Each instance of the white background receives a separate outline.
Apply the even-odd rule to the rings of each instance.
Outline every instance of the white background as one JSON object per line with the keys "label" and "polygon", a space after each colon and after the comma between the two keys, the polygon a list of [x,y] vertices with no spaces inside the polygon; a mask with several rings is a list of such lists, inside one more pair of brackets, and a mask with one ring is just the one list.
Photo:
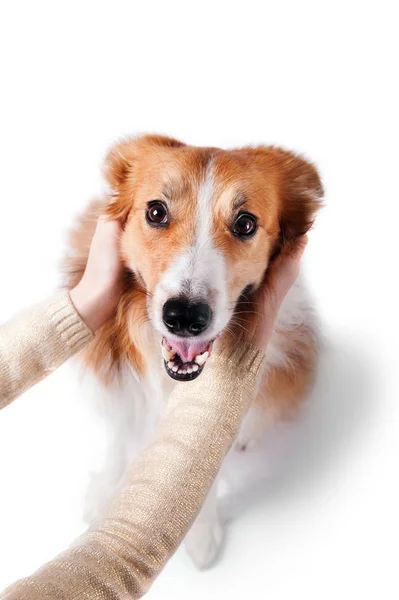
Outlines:
{"label": "white background", "polygon": [[[195,144],[225,146],[252,143],[276,143],[304,152],[319,165],[326,190],[326,206],[311,237],[306,260],[310,283],[324,324],[326,349],[315,397],[305,421],[302,441],[288,465],[257,500],[250,503],[232,525],[223,558],[213,570],[198,574],[181,551],[174,557],[150,593],[149,598],[200,598],[341,599],[398,598],[398,568],[399,450],[397,245],[398,233],[398,33],[393,1],[366,2],[233,2],[37,2],[2,2],[0,9],[1,104],[0,115],[0,321],[52,292],[59,281],[58,262],[72,217],[98,189],[101,161],[108,146],[121,135],[150,131],[166,133]],[[81,506],[89,469],[96,463],[103,444],[90,412],[84,408],[68,369],[64,368],[0,413],[0,590],[53,556],[82,531]]]}

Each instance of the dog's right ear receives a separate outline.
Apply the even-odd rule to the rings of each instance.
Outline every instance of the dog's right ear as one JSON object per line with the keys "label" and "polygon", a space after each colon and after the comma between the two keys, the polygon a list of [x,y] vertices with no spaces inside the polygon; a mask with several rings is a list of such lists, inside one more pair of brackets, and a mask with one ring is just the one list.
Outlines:
{"label": "dog's right ear", "polygon": [[135,138],[127,138],[122,140],[111,148],[105,160],[103,171],[105,179],[110,189],[110,203],[107,208],[107,212],[111,217],[120,220],[123,224],[126,220],[131,206],[131,198],[126,198],[126,194],[122,193],[126,190],[126,185],[131,177],[134,173],[134,165],[142,152],[160,147],[175,148],[185,146],[182,142],[166,136],[156,135],[145,135]]}
{"label": "dog's right ear", "polygon": [[118,194],[120,186],[123,184],[134,161],[135,156],[137,152],[137,139],[125,139],[114,145],[110,150],[105,160],[103,171],[105,179],[114,194]]}
{"label": "dog's right ear", "polygon": [[175,148],[185,146],[182,142],[166,136],[156,135],[144,135],[136,138],[127,138],[120,141],[111,148],[105,160],[104,171],[104,175],[112,190],[117,193],[120,187],[126,180],[133,167],[135,161],[141,152],[153,148],[160,147]]}

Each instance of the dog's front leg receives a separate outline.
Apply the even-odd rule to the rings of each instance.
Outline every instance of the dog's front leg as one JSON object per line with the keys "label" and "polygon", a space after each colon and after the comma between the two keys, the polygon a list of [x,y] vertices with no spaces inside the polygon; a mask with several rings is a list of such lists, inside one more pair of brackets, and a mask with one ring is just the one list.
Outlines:
{"label": "dog's front leg", "polygon": [[197,568],[202,570],[211,566],[217,558],[223,543],[224,533],[224,529],[218,514],[217,497],[217,491],[218,481],[217,478],[213,484],[202,508],[185,539],[185,547],[190,557]]}
{"label": "dog's front leg", "polygon": [[240,452],[244,452],[252,449],[258,444],[273,421],[273,415],[272,410],[268,411],[255,405],[253,405],[245,417],[234,445],[234,449]]}
{"label": "dog's front leg", "polygon": [[107,506],[113,494],[116,490],[122,479],[126,469],[127,464],[126,457],[126,450],[124,440],[114,434],[109,441],[104,465],[100,471],[91,473],[91,475],[85,498],[84,511],[83,517],[86,523],[90,524],[100,519],[104,516]]}

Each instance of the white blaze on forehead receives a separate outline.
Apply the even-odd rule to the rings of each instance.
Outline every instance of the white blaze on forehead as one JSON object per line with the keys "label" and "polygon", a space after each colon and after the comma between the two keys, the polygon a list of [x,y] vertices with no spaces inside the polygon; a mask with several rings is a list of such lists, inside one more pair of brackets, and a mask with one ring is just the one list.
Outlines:
{"label": "white blaze on forehead", "polygon": [[212,204],[214,193],[214,185],[212,161],[210,161],[207,167],[204,179],[200,186],[198,196],[198,212],[196,228],[196,237],[195,246],[198,251],[212,248],[211,232],[212,226]]}
{"label": "white blaze on forehead", "polygon": [[191,246],[184,249],[172,263],[163,276],[157,289],[159,296],[159,301],[163,303],[168,299],[181,293],[193,298],[199,298],[203,301],[209,301],[214,314],[214,330],[218,332],[218,327],[223,328],[228,320],[226,280],[226,274],[224,256],[215,248],[212,233],[213,213],[212,208],[215,192],[212,164],[211,160],[208,165],[203,179],[199,187],[198,194],[195,219],[195,233]]}
{"label": "white blaze on forehead", "polygon": [[224,274],[225,270],[223,256],[214,248],[214,241],[212,237],[212,226],[213,218],[212,211],[215,189],[213,175],[212,162],[210,162],[207,167],[204,178],[199,187],[198,194],[195,233],[192,247],[188,249],[186,254],[183,260],[186,268],[181,280],[183,285],[189,288],[187,291],[190,295],[206,298],[209,291],[217,289],[217,281],[221,285],[224,281]]}

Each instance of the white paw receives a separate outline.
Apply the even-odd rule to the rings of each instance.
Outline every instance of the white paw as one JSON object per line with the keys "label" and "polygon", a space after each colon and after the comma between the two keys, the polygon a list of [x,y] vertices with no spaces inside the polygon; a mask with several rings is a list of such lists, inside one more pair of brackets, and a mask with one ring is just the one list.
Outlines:
{"label": "white paw", "polygon": [[246,431],[244,431],[239,433],[239,434],[234,445],[234,449],[239,452],[249,451],[256,447],[259,442],[259,436],[253,436],[246,435]]}
{"label": "white paw", "polygon": [[109,501],[112,495],[113,491],[112,487],[109,482],[109,478],[104,475],[104,473],[92,473],[90,482],[85,497],[83,515],[84,521],[89,525],[103,517]]}
{"label": "white paw", "polygon": [[263,437],[265,432],[269,417],[267,413],[253,406],[244,418],[234,446],[235,450],[242,452],[251,450],[256,447]]}
{"label": "white paw", "polygon": [[201,523],[195,522],[185,539],[185,547],[188,554],[197,568],[201,570],[207,569],[214,563],[218,556],[224,539],[224,531],[223,527],[218,519],[213,521]]}

